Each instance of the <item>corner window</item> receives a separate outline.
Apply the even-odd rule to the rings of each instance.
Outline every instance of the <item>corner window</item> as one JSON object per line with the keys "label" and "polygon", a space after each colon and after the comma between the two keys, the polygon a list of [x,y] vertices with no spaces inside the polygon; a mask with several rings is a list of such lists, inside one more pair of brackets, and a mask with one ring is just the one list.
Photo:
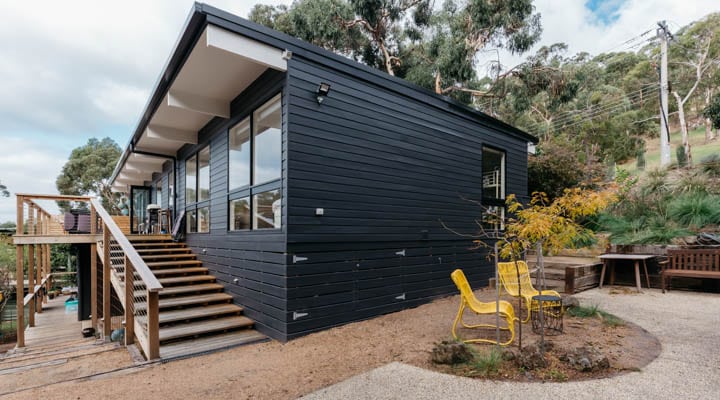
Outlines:
{"label": "corner window", "polygon": [[280,93],[258,108],[228,131],[229,162],[228,185],[229,189],[228,204],[229,212],[228,231],[272,229],[280,229],[282,225],[282,193],[281,188],[282,166],[282,99]]}
{"label": "corner window", "polygon": [[482,154],[482,203],[484,208],[482,218],[483,225],[486,229],[499,230],[504,230],[505,206],[505,152],[487,147],[483,147]]}
{"label": "corner window", "polygon": [[162,192],[162,177],[156,184],[155,193],[156,197],[155,198],[155,204],[158,204],[161,208],[163,203]]}
{"label": "corner window", "polygon": [[186,229],[187,233],[195,233],[198,231],[197,228],[198,227],[197,222],[197,214],[196,210],[188,210],[186,214]]}

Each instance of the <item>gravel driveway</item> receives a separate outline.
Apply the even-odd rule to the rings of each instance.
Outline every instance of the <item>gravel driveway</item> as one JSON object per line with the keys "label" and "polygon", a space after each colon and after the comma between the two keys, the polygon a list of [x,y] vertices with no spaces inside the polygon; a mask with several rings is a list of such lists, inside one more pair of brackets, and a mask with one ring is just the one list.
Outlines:
{"label": "gravel driveway", "polygon": [[443,374],[395,362],[354,377],[306,396],[302,399],[518,399],[522,398],[539,399],[718,399],[720,395],[720,295],[716,294],[673,291],[663,294],[658,290],[645,290],[640,294],[605,287],[577,294],[582,304],[598,304],[600,308],[641,326],[657,337],[663,346],[660,356],[640,371],[606,379],[560,383],[520,383],[479,380]]}

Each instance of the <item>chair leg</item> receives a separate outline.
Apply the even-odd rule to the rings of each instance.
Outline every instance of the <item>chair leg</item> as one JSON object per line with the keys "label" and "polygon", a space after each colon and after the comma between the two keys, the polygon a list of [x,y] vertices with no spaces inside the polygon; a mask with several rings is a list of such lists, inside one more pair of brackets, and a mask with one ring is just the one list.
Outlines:
{"label": "chair leg", "polygon": [[665,278],[665,274],[661,272],[661,283],[662,293],[666,293]]}
{"label": "chair leg", "polygon": [[463,313],[465,308],[465,304],[462,300],[457,314],[452,327],[452,335],[455,340],[458,340],[458,337],[456,333],[456,329],[459,322],[461,322]]}

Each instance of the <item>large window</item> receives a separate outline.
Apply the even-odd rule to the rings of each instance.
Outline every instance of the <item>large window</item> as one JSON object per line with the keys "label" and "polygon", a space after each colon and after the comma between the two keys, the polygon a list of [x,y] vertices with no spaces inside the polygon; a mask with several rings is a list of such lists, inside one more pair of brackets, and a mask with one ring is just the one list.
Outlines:
{"label": "large window", "polygon": [[250,185],[250,118],[246,118],[229,130],[229,188],[232,190]]}
{"label": "large window", "polygon": [[505,152],[487,147],[483,147],[482,154],[482,203],[484,207],[484,211],[482,219],[484,227],[487,229],[500,230],[504,229],[505,208]]}
{"label": "large window", "polygon": [[282,95],[278,94],[228,131],[229,147],[229,231],[242,230],[277,229],[281,228],[282,212],[281,178],[282,160]]}
{"label": "large window", "polygon": [[281,97],[278,95],[253,113],[253,184],[257,184],[277,179],[281,177],[281,150],[281,120],[282,116],[281,109]]}
{"label": "large window", "polygon": [[204,233],[209,232],[210,226],[209,212],[210,186],[210,147],[206,146],[186,161],[186,197],[185,201],[186,205],[186,228],[188,233]]}

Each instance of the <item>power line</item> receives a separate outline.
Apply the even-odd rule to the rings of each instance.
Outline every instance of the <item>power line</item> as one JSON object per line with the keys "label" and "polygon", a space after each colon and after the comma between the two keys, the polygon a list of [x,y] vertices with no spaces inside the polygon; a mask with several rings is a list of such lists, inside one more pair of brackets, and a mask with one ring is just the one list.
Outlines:
{"label": "power line", "polygon": [[553,123],[557,125],[573,121],[578,117],[585,118],[592,118],[603,113],[607,110],[615,107],[619,105],[631,104],[645,95],[650,95],[658,89],[658,84],[654,84],[656,87],[649,87],[624,94],[624,97],[610,101],[596,108],[569,110],[560,115]]}
{"label": "power line", "polygon": [[[550,123],[558,129],[565,129],[584,123],[597,117],[624,109],[633,108],[633,104],[635,100],[639,99],[641,94],[645,94],[650,95],[659,88],[651,88],[645,93],[639,93],[632,97],[617,100],[611,103],[605,105],[599,109],[595,109],[583,115],[581,114],[588,110],[578,110],[577,114],[555,120]],[[537,129],[533,129],[536,133],[540,133],[537,128],[538,127],[545,127],[542,123],[533,121],[532,125]],[[578,121],[574,119],[578,117],[582,119]]]}

